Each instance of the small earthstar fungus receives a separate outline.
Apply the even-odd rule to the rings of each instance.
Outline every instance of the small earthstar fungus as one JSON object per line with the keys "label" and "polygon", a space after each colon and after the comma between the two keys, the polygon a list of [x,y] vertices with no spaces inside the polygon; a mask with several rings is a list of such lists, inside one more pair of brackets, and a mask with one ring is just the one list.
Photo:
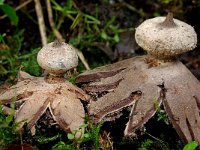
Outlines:
{"label": "small earthstar fungus", "polygon": [[67,71],[72,69],[76,67],[78,63],[78,58],[74,48],[70,45],[63,42],[55,41],[44,46],[39,52],[37,58],[39,65],[49,73],[46,77],[34,77],[24,72],[20,71],[17,84],[4,91],[0,93],[0,101],[4,106],[5,113],[9,108],[5,106],[12,102],[13,98],[19,106],[15,113],[15,122],[20,122],[18,130],[22,132],[24,123],[27,122],[28,129],[30,129],[35,125],[42,115],[46,112],[47,108],[49,109],[54,120],[64,131],[69,132],[76,132],[76,136],[79,137],[84,133],[84,129],[79,127],[84,124],[84,120],[85,114],[83,106],[80,100],[88,100],[89,97],[84,91],[67,81],[63,76]]}
{"label": "small earthstar fungus", "polygon": [[[140,26],[136,28],[135,37],[136,41],[143,49],[147,51],[148,55],[136,57],[105,66],[92,70],[84,72],[77,77],[77,82],[82,83],[84,90],[88,92],[95,99],[89,103],[89,113],[94,123],[97,123],[103,120],[111,121],[120,116],[123,109],[130,108],[129,120],[124,131],[124,136],[134,136],[136,130],[144,126],[145,123],[154,116],[158,107],[162,104],[173,126],[176,130],[180,137],[184,142],[188,142],[194,140],[200,143],[200,83],[195,77],[181,62],[176,59],[178,55],[191,50],[196,47],[197,41],[197,36],[193,28],[189,25],[179,20],[173,18],[172,12],[165,17],[158,17],[144,21]],[[155,104],[158,105],[156,108]]]}

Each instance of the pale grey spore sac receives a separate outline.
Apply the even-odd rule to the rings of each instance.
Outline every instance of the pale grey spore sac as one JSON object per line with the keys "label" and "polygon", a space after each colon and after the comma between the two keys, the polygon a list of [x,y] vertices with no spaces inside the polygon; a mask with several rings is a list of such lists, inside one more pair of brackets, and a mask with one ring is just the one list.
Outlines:
{"label": "pale grey spore sac", "polygon": [[76,49],[72,46],[63,42],[56,41],[51,43],[50,43],[43,47],[39,52],[37,58],[38,64],[49,73],[52,74],[61,76],[59,75],[66,73],[66,71],[70,70],[78,65],[78,57],[76,51]]}

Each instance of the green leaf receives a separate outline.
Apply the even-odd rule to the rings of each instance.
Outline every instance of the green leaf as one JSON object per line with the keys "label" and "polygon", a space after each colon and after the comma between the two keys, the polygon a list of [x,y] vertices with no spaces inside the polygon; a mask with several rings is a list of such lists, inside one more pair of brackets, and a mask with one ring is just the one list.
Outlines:
{"label": "green leaf", "polygon": [[108,38],[107,34],[105,34],[107,33],[103,31],[102,33],[101,31],[101,38],[103,38],[105,40],[109,39]]}
{"label": "green leaf", "polygon": [[84,135],[85,138],[89,138],[90,136],[90,134],[86,133]]}
{"label": "green leaf", "polygon": [[197,148],[198,144],[198,142],[194,141],[193,141],[189,143],[184,146],[183,150],[195,150]]}
{"label": "green leaf", "polygon": [[71,26],[70,25],[70,29],[74,29],[80,22],[82,18],[82,14],[79,10],[78,13]]}
{"label": "green leaf", "polygon": [[2,34],[0,34],[0,43],[6,43],[4,41],[4,37],[7,35],[4,33]]}
{"label": "green leaf", "polygon": [[162,3],[167,4],[168,4],[172,1],[174,0],[161,0]]}
{"label": "green leaf", "polygon": [[89,125],[88,124],[84,124],[79,127],[81,128],[85,128]]}
{"label": "green leaf", "polygon": [[4,5],[0,5],[0,9],[8,16],[12,23],[16,26],[18,25],[18,16],[16,15],[16,11],[10,6],[6,4],[2,4]]}
{"label": "green leaf", "polygon": [[63,9],[55,0],[51,0],[51,1],[54,5],[53,9],[54,7],[54,9],[62,12],[63,10]]}
{"label": "green leaf", "polygon": [[5,0],[0,0],[0,5],[3,5]]}
{"label": "green leaf", "polygon": [[74,134],[68,133],[67,136],[69,140],[73,140],[75,138]]}
{"label": "green leaf", "polygon": [[8,124],[12,122],[13,120],[13,116],[10,115],[6,117],[6,123]]}
{"label": "green leaf", "polygon": [[76,82],[76,78],[73,76],[71,77],[67,80],[73,84],[77,83]]}
{"label": "green leaf", "polygon": [[119,40],[119,36],[120,35],[116,34],[115,35],[113,38],[116,43],[118,43],[120,39]]}
{"label": "green leaf", "polygon": [[87,23],[96,24],[100,24],[100,21],[94,17],[86,14],[84,14],[86,24]]}
{"label": "green leaf", "polygon": [[137,149],[139,150],[148,150],[153,143],[153,141],[149,139],[148,139],[143,142],[142,143],[140,148]]}
{"label": "green leaf", "polygon": [[71,10],[73,5],[73,1],[71,0],[67,0],[67,4],[66,2],[67,6],[67,9],[70,10]]}

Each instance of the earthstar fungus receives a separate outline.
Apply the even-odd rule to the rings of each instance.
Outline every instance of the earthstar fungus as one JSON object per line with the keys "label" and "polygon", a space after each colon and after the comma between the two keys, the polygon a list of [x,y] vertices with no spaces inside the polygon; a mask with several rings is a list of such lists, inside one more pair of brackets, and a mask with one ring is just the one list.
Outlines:
{"label": "earthstar fungus", "polygon": [[196,47],[197,40],[197,36],[193,28],[189,25],[174,18],[170,12],[165,19],[165,17],[158,17],[144,21],[140,26],[136,28],[135,38],[137,43],[145,50],[147,51],[148,55],[136,57],[94,69],[80,74],[77,78],[77,82],[82,83],[84,90],[88,92],[95,99],[89,103],[89,113],[94,123],[97,123],[103,120],[114,120],[120,116],[120,111],[128,107],[131,108],[129,116],[129,120],[124,131],[124,136],[134,136],[136,130],[140,128],[152,117],[153,117],[157,110],[155,106],[155,102],[159,107],[162,103],[166,112],[173,126],[176,130],[180,137],[185,143],[194,140],[200,142],[200,118],[199,114],[200,110],[200,83],[195,77],[181,62],[176,59],[177,56]]}
{"label": "earthstar fungus", "polygon": [[[33,127],[48,108],[54,120],[64,131],[69,132],[75,132],[77,137],[83,136],[84,129],[79,127],[84,124],[84,120],[85,114],[83,106],[80,100],[88,100],[88,95],[84,91],[67,81],[63,76],[65,72],[76,67],[78,63],[78,58],[75,51],[73,47],[63,42],[55,41],[44,46],[38,54],[37,60],[38,60],[39,65],[46,70],[51,74],[44,77],[34,77],[24,72],[20,71],[17,84],[11,87],[3,92],[0,92],[0,100],[2,104],[6,105],[10,103],[14,100],[16,100],[16,104],[21,106],[15,111],[15,122],[21,122],[18,129],[19,131],[23,130],[23,126],[26,121],[29,129]],[[6,106],[3,109],[9,110]]]}

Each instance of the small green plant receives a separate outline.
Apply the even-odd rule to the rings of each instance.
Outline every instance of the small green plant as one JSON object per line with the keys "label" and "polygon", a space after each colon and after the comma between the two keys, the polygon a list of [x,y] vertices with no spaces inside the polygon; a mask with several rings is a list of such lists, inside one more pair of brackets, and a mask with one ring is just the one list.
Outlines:
{"label": "small green plant", "polygon": [[41,67],[38,65],[37,60],[37,54],[39,50],[40,49],[32,49],[31,52],[18,57],[18,61],[19,60],[21,61],[21,65],[24,69],[23,70],[32,75],[37,76],[41,75]]}
{"label": "small green plant", "polygon": [[149,147],[154,143],[153,140],[148,139],[143,142],[142,143],[139,149],[138,147],[138,150],[148,150]]}
{"label": "small green plant", "polygon": [[168,4],[174,0],[159,0],[160,3]]}
{"label": "small green plant", "polygon": [[60,142],[53,146],[53,150],[77,150],[77,148],[76,148],[72,145],[66,143],[62,141],[60,141]]}
{"label": "small green plant", "polygon": [[85,132],[84,134],[83,132],[79,139],[76,136],[77,132],[81,132],[79,131],[74,131],[73,133],[69,133],[67,134],[68,142],[65,142],[61,141],[55,145],[53,146],[53,150],[66,150],[71,149],[69,150],[85,149],[87,144],[90,143],[89,146],[90,144],[91,149],[96,150],[100,149],[99,148],[99,135],[100,129],[102,125],[102,123],[101,123],[96,126],[94,126],[90,124],[85,124],[80,127],[80,128],[84,128]]}
{"label": "small green plant", "polygon": [[155,97],[154,100],[153,99],[154,103],[154,104],[156,111],[156,113],[158,117],[157,116],[157,121],[162,121],[166,124],[169,125],[169,121],[166,113],[165,110],[164,110],[159,106],[158,101]]}
{"label": "small green plant", "polygon": [[0,145],[6,145],[11,144],[19,140],[19,134],[17,134],[15,130],[18,125],[14,123],[14,102],[13,104],[12,102],[11,107],[13,110],[13,112],[9,115],[5,115],[3,112],[3,107],[0,103]]}
{"label": "small green plant", "polygon": [[4,36],[5,38],[6,34],[4,33],[2,34],[0,34],[0,43],[5,44]]}
{"label": "small green plant", "polygon": [[95,126],[92,124],[85,124],[84,126],[86,130],[84,134],[84,137],[83,142],[91,142],[92,144],[92,149],[96,150],[99,149],[99,139],[100,129],[103,124],[103,122]]}
{"label": "small green plant", "polygon": [[72,76],[69,77],[68,80],[70,82],[73,84],[77,83],[76,82],[76,77],[72,75]]}
{"label": "small green plant", "polygon": [[196,150],[196,149],[198,146],[198,142],[194,141],[192,141],[190,142],[184,146],[183,150]]}
{"label": "small green plant", "polygon": [[10,40],[5,43],[4,36],[4,34],[0,36],[1,43],[0,44],[0,77],[4,79],[4,80],[8,80],[7,79],[11,81],[15,78],[20,68],[21,68],[25,71],[31,74],[31,75],[38,76],[41,74],[41,69],[37,63],[37,59],[36,61],[38,50],[40,49],[31,49],[30,52],[23,53],[21,52],[21,48],[23,40],[23,36],[24,30],[20,30],[14,34]]}
{"label": "small green plant", "polygon": [[9,80],[13,80],[15,78],[20,66],[20,60],[18,58],[20,54],[21,44],[22,46],[23,36],[24,30],[19,30],[18,32],[14,33],[14,34],[6,43],[4,39],[4,37],[0,44],[1,45],[0,50],[0,77],[4,79],[5,77],[9,77]]}
{"label": "small green plant", "polygon": [[60,134],[58,134],[56,135],[51,137],[41,136],[43,135],[37,136],[34,137],[34,138],[36,142],[40,144],[44,144],[49,143],[58,139],[59,137],[60,139]]}

